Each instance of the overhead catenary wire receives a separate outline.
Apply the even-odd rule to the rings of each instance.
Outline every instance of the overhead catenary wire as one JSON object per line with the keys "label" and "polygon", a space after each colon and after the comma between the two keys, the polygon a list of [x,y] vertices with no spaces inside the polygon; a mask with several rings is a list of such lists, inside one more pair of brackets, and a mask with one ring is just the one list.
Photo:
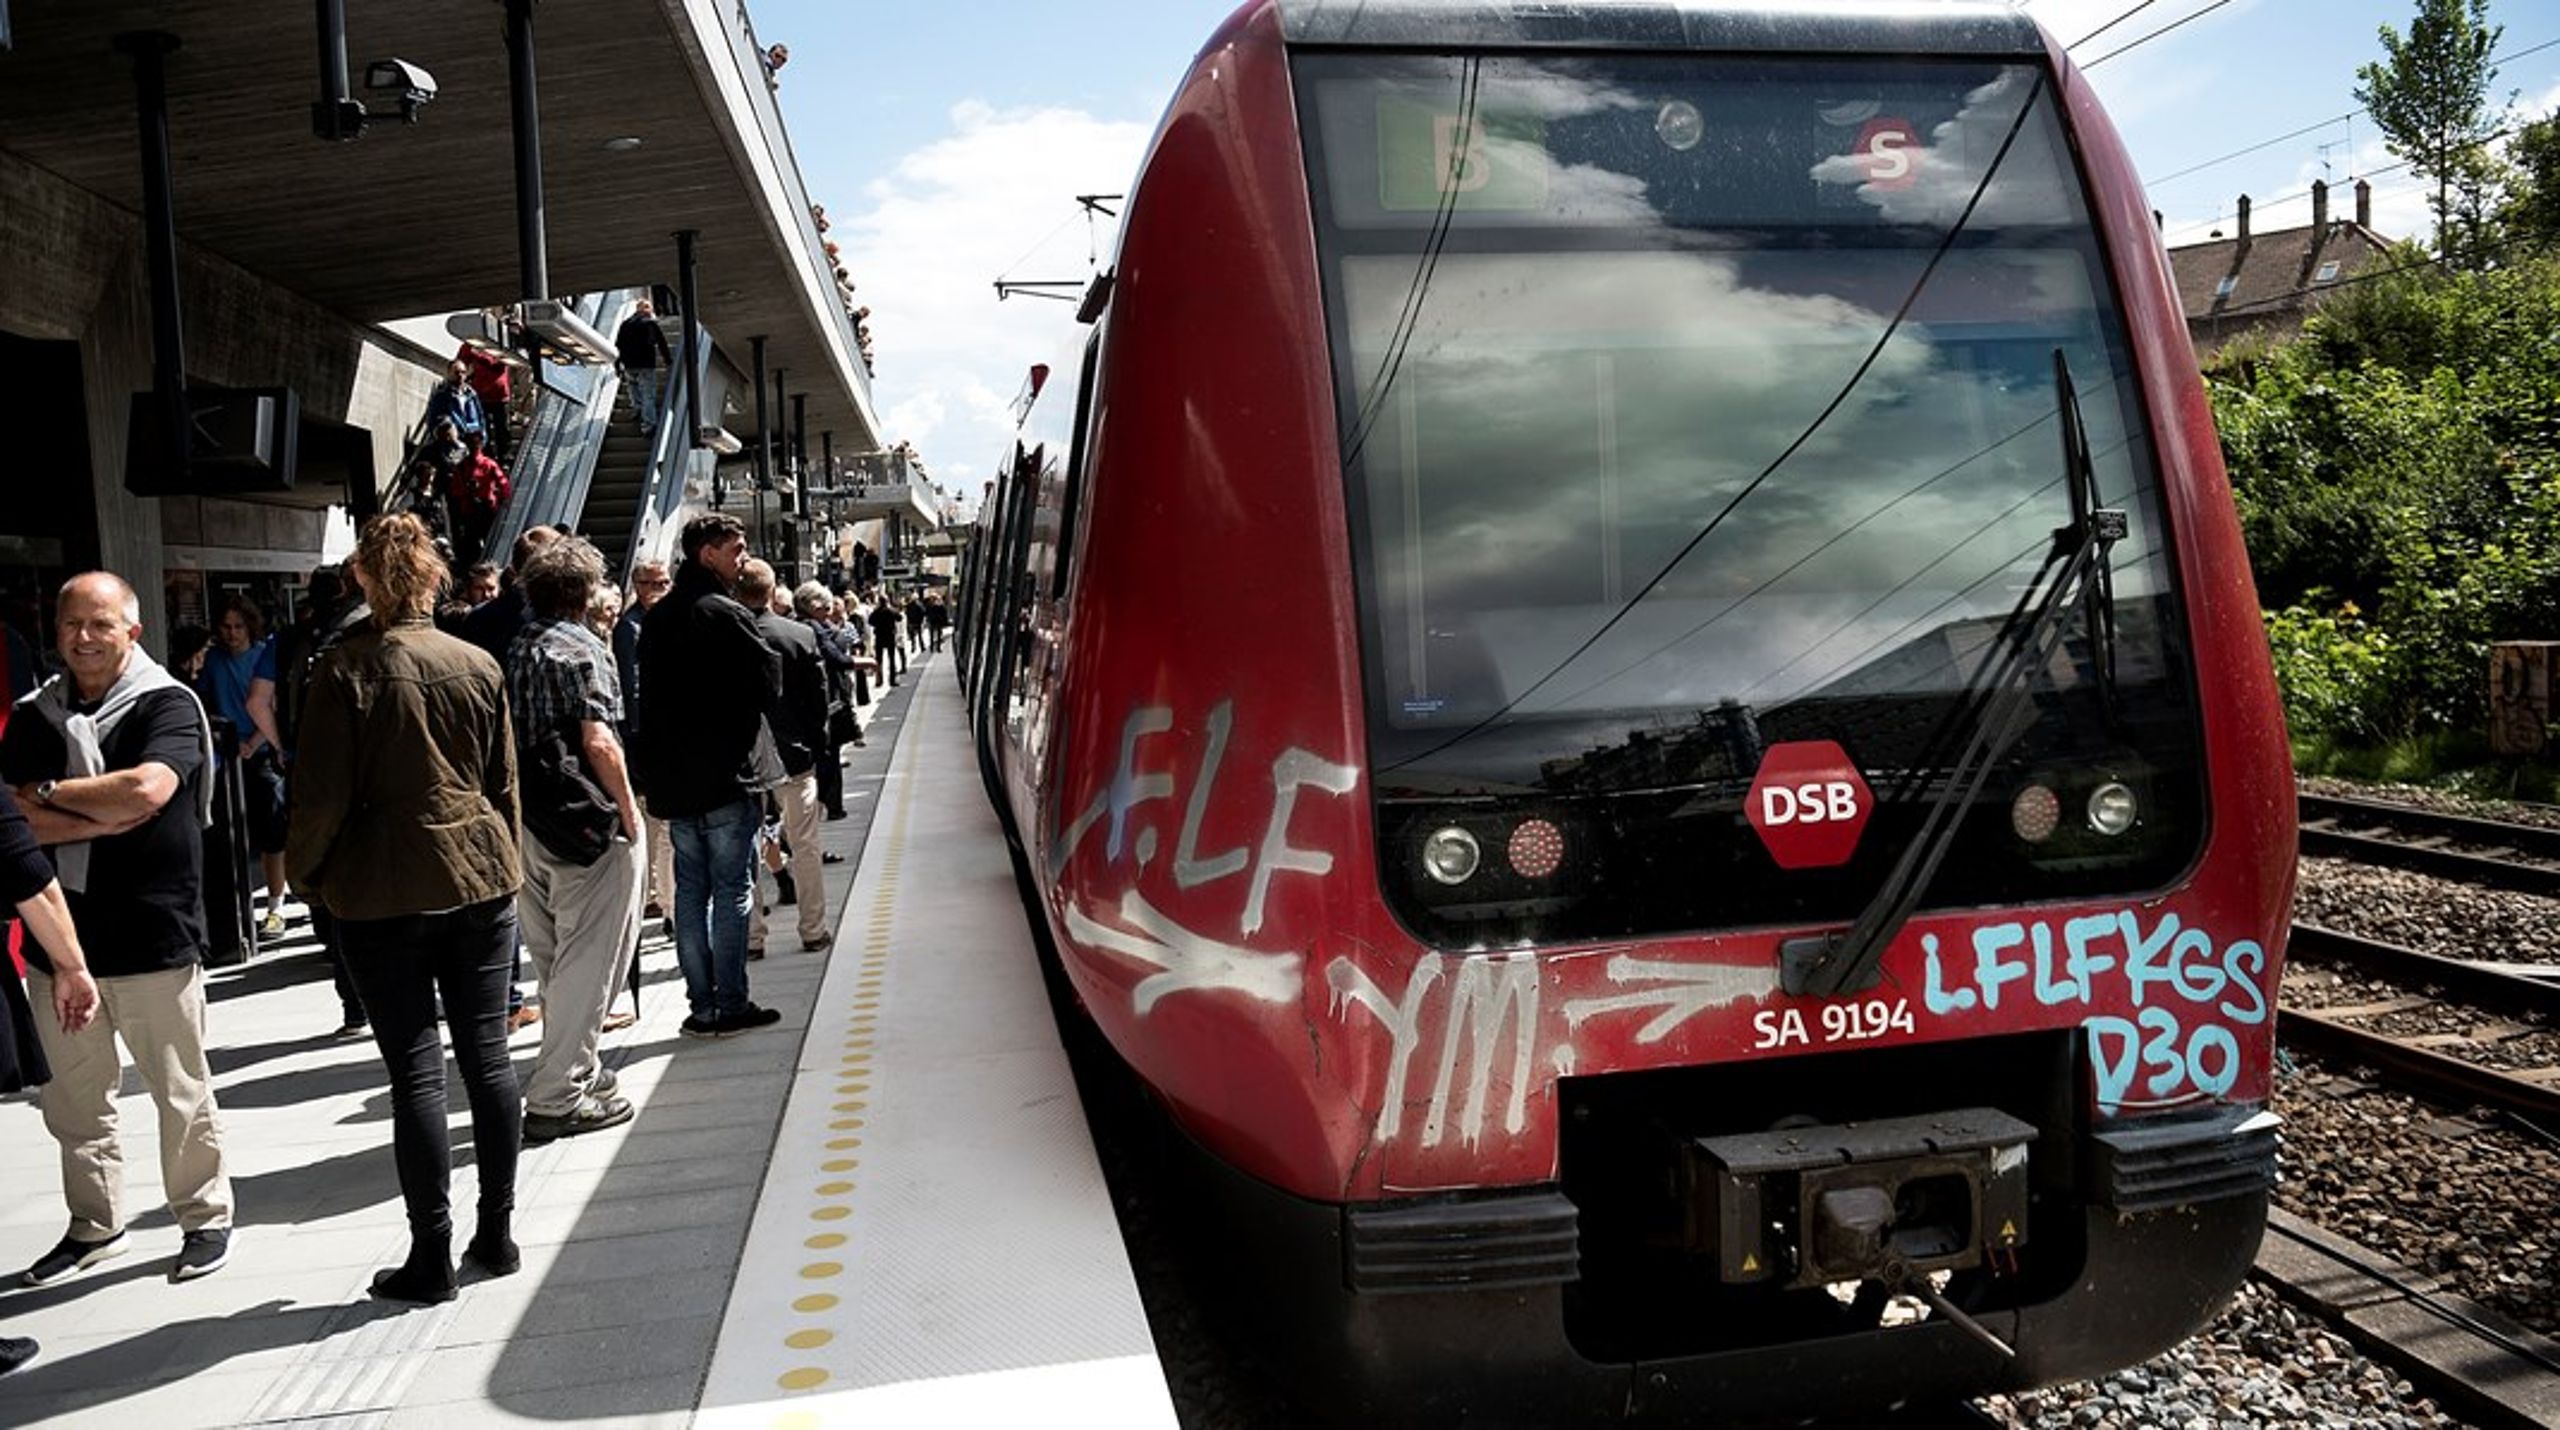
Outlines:
{"label": "overhead catenary wire", "polygon": [[[2162,185],[2246,156],[2290,139],[2297,138],[2368,113],[2366,108],[2360,106],[2341,115],[2317,122],[2264,141],[2257,142],[2156,178],[2146,177],[2143,182],[2148,186]],[[2560,46],[2560,38],[2554,38],[2517,50],[2490,57],[2486,64],[2492,67],[2528,57]],[[2491,142],[2505,134],[2491,136]]]}
{"label": "overhead catenary wire", "polygon": [[2233,0],[2213,0],[2204,7],[2143,36],[2082,64],[2080,68],[2085,70],[2094,68],[2144,45],[2230,4]]}
{"label": "overhead catenary wire", "polygon": [[2129,9],[2120,13],[2095,29],[2068,44],[2065,50],[2076,49],[2092,41],[2156,4],[2159,0],[2141,0]]}

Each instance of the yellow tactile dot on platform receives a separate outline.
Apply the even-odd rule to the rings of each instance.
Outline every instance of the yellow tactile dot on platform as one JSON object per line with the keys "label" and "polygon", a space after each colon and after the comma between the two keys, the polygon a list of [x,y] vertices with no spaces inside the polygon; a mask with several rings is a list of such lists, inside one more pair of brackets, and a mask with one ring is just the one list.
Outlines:
{"label": "yellow tactile dot on platform", "polygon": [[868,1107],[868,1102],[857,1099],[837,1103],[832,1106],[833,1111],[841,1113],[849,1113],[863,1111]]}
{"label": "yellow tactile dot on platform", "polygon": [[851,1208],[843,1205],[827,1205],[815,1209],[811,1214],[812,1220],[831,1221],[844,1219],[851,1214]]}
{"label": "yellow tactile dot on platform", "polygon": [[804,1265],[799,1274],[805,1279],[825,1279],[840,1275],[844,1269],[842,1263],[830,1261],[819,1261]]}
{"label": "yellow tactile dot on platform", "polygon": [[784,1338],[784,1344],[790,1348],[804,1350],[815,1349],[829,1343],[834,1337],[834,1332],[821,1329],[809,1329],[794,1332]]}
{"label": "yellow tactile dot on platform", "polygon": [[833,1151],[849,1151],[862,1146],[862,1139],[855,1137],[841,1137],[827,1140],[824,1144],[825,1149]]}
{"label": "yellow tactile dot on platform", "polygon": [[840,1087],[838,1091],[843,1091],[846,1089],[844,1089]]}
{"label": "yellow tactile dot on platform", "polygon": [[792,1303],[792,1310],[805,1314],[818,1314],[834,1308],[840,1303],[840,1298],[831,1294],[814,1294],[797,1298]]}
{"label": "yellow tactile dot on platform", "polygon": [[[857,1091],[868,1091],[868,1084],[848,1084],[846,1085],[852,1087]],[[842,1107],[837,1110],[845,1110]]]}
{"label": "yellow tactile dot on platform", "polygon": [[817,1194],[823,1196],[839,1196],[854,1190],[856,1184],[839,1180],[821,1184],[815,1189]]}
{"label": "yellow tactile dot on platform", "polygon": [[838,1173],[853,1170],[857,1164],[855,1159],[845,1158],[843,1159],[831,1159],[820,1164],[820,1170],[825,1172]]}
{"label": "yellow tactile dot on platform", "polygon": [[861,1119],[851,1118],[833,1120],[828,1124],[829,1130],[842,1131],[850,1131],[864,1125]]}
{"label": "yellow tactile dot on platform", "polygon": [[811,1250],[828,1250],[841,1245],[848,1239],[843,1233],[828,1232],[811,1236],[803,1244]]}
{"label": "yellow tactile dot on platform", "polygon": [[796,1391],[810,1389],[822,1384],[830,1377],[824,1369],[804,1367],[788,1371],[778,1378],[778,1385],[785,1390]]}

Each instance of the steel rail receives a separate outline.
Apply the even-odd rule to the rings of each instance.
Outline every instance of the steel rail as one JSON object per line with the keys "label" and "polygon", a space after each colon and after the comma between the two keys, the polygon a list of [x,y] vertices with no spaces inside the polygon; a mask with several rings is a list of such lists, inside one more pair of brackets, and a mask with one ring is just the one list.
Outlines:
{"label": "steel rail", "polygon": [[[2560,863],[2543,865],[2411,839],[2443,840],[2508,851],[2520,856],[2560,861],[2560,831],[2421,810],[2378,802],[2301,794],[2298,848],[2302,854],[2340,857],[2548,897],[2560,897]],[[2399,838],[2355,832],[2340,825],[2387,829]]]}
{"label": "steel rail", "polygon": [[2421,990],[2436,989],[2494,1012],[2532,1012],[2560,1019],[2560,982],[2521,976],[2491,965],[2432,954],[2298,921],[2292,925],[2288,954],[2314,963],[2351,965],[2373,975],[2408,984]]}
{"label": "steel rail", "polygon": [[2371,1066],[2383,1072],[2405,1090],[2466,1107],[2485,1106],[2531,1118],[2560,1119],[2560,1090],[2363,1029],[2317,1011],[2286,1007],[2279,1012],[2278,1039],[2305,1051],[2332,1059]]}

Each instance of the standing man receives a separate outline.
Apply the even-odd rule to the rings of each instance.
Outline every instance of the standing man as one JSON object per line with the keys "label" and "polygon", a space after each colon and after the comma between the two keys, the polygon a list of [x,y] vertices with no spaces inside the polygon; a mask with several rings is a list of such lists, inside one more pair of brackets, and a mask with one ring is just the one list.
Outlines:
{"label": "standing man", "polygon": [[[127,1249],[115,1097],[124,1074],[116,1042],[122,1038],[160,1114],[159,1147],[164,1190],[183,1237],[171,1280],[205,1276],[226,1264],[233,1213],[218,1111],[205,1049],[203,830],[209,818],[213,751],[209,723],[196,697],[140,649],[140,599],[120,576],[94,571],[66,582],[57,601],[58,649],[67,668],[21,704],[0,742],[0,769],[52,859],[101,995],[98,1019],[76,1033],[39,1019],[38,1039],[55,1078],[42,1095],[43,1116],[58,1145],[70,1225],[63,1240],[24,1272],[31,1286],[61,1281]],[[40,945],[30,940],[31,997],[51,1002],[53,969]]]}
{"label": "standing man", "polygon": [[895,599],[884,591],[876,594],[868,619],[875,636],[875,646],[883,677],[893,689],[899,682],[899,675],[906,665],[900,634],[901,621]]}
{"label": "standing man", "polygon": [[466,440],[474,434],[480,434],[485,439],[488,424],[485,410],[471,384],[469,364],[458,358],[448,365],[446,381],[431,392],[424,423],[430,432],[436,431],[439,423],[450,422],[458,439]]}
{"label": "standing man", "polygon": [[466,343],[458,350],[455,360],[467,368],[469,385],[481,406],[484,418],[487,444],[493,456],[502,463],[511,460],[512,440],[510,409],[512,394],[512,372],[504,357],[478,345]]}
{"label": "standing man", "polygon": [[522,1141],[533,1144],[616,1126],[634,1115],[597,1057],[602,1021],[636,947],[644,865],[639,807],[630,787],[617,727],[624,714],[611,653],[583,620],[589,602],[606,577],[603,557],[591,544],[573,535],[542,547],[524,564],[518,583],[533,616],[513,642],[504,666],[524,801],[520,925],[541,982],[545,1013],[541,1048],[526,1086]]}
{"label": "standing man", "polygon": [[776,1023],[780,1014],[748,1001],[746,967],[749,909],[755,895],[752,859],[762,805],[752,757],[760,729],[782,697],[781,657],[760,636],[754,615],[730,595],[747,557],[743,524],[712,512],[689,520],[679,539],[684,558],[670,594],[651,609],[641,625],[640,680],[648,702],[634,773],[650,812],[670,825],[674,850],[674,936],[692,1011],[680,1030],[689,1037],[723,1037]]}
{"label": "standing man", "polygon": [[[784,840],[790,855],[793,898],[803,953],[824,950],[830,941],[823,879],[818,771],[828,727],[827,674],[815,634],[807,625],[769,609],[777,590],[771,565],[751,558],[743,563],[737,588],[738,600],[756,614],[757,631],[781,659],[783,674],[781,700],[767,718],[784,777],[772,790],[780,805]],[[765,945],[764,908],[760,897],[752,905],[748,942],[750,958],[760,956]]]}
{"label": "standing man", "polygon": [[[642,717],[642,695],[639,676],[640,631],[647,612],[671,590],[672,580],[665,562],[653,560],[640,562],[633,571],[630,601],[614,629],[613,646],[625,712],[621,732],[624,750],[636,749],[637,733]],[[673,902],[672,842],[666,823],[653,815],[645,818],[648,868],[646,898],[653,911],[644,910],[644,918],[663,917]]]}
{"label": "standing man", "polygon": [[654,434],[659,424],[664,372],[674,362],[664,331],[658,326],[650,300],[643,298],[636,302],[633,312],[619,327],[616,334],[617,366],[631,393],[635,413],[644,431]]}
{"label": "standing man", "polygon": [[[302,618],[274,638],[276,681],[270,706],[286,758],[290,791],[292,753],[296,747],[304,703],[319,662],[345,638],[370,621],[370,610],[336,565],[315,567],[308,580]],[[335,1036],[352,1037],[368,1031],[369,1021],[346,961],[335,919],[320,900],[307,900],[311,929],[331,963],[336,994],[341,1004],[341,1021]]]}

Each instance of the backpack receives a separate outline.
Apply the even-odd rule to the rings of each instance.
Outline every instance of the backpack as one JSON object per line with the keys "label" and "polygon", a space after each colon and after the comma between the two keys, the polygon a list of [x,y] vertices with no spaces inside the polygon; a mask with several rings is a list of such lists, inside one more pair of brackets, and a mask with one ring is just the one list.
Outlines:
{"label": "backpack", "polygon": [[586,868],[596,863],[610,847],[622,824],[615,802],[594,779],[587,765],[581,741],[573,737],[578,726],[571,721],[537,733],[527,739],[518,773],[523,826],[554,857]]}

